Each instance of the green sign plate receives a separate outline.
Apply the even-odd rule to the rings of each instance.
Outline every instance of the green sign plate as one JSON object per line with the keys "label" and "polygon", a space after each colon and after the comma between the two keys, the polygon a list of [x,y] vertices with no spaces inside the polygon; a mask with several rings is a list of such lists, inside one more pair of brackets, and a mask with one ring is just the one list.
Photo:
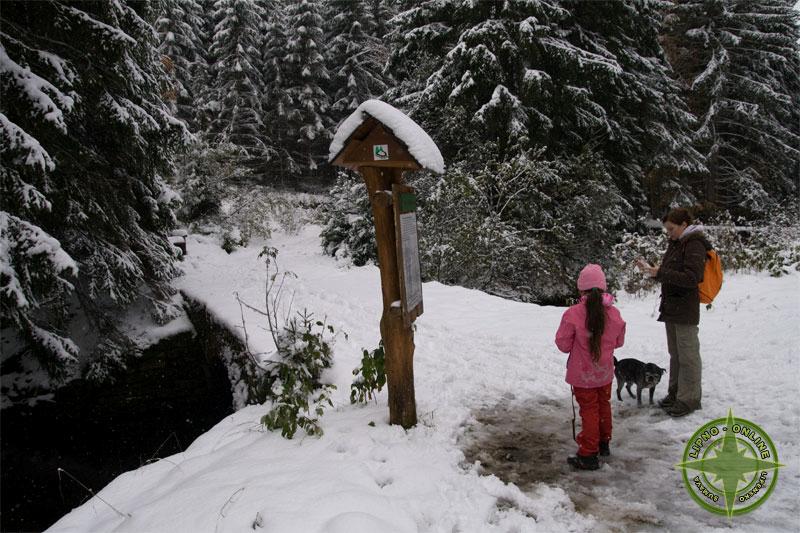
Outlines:
{"label": "green sign plate", "polygon": [[415,212],[416,208],[416,195],[412,193],[400,193],[400,213],[406,213]]}

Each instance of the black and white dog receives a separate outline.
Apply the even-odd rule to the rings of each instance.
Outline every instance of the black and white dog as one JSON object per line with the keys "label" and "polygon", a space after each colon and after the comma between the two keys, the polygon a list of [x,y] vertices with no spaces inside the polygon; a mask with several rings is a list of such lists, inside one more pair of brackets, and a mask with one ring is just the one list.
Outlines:
{"label": "black and white dog", "polygon": [[[653,405],[653,397],[656,385],[660,382],[661,377],[667,370],[652,363],[645,363],[635,359],[631,358],[624,359],[619,361],[614,357],[615,371],[615,376],[617,380],[617,396],[619,401],[622,401],[621,390],[624,385],[632,398],[636,397],[638,406],[642,404],[641,397],[642,389],[649,388],[649,402]],[[630,389],[634,383],[637,388],[637,393],[635,397]]]}

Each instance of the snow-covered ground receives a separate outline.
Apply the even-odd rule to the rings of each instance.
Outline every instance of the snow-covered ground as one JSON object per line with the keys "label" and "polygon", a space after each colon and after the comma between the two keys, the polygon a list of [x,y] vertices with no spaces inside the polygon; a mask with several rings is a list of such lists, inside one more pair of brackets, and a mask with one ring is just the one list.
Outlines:
{"label": "snow-covered ground", "polygon": [[[327,377],[337,384],[336,405],[322,416],[323,437],[286,439],[261,427],[262,406],[250,406],[228,417],[180,453],[119,476],[91,500],[64,517],[48,531],[59,532],[349,532],[479,532],[671,530],[798,531],[800,523],[800,429],[798,387],[800,380],[800,275],[777,279],[759,275],[729,275],[712,311],[702,312],[703,410],[673,420],[625,395],[622,403],[613,398],[615,430],[611,455],[598,472],[571,472],[564,459],[572,453],[570,389],[563,381],[566,357],[557,351],[552,341],[563,309],[508,301],[476,291],[427,282],[424,286],[425,313],[417,320],[415,363],[416,395],[420,424],[409,431],[389,425],[385,389],[370,406],[351,406],[348,400],[351,370],[358,365],[362,348],[375,348],[379,339],[380,291],[376,267],[347,268],[320,253],[317,227],[309,226],[296,235],[276,235],[269,244],[278,248],[281,267],[298,274],[294,308],[306,307],[349,335],[336,340],[334,366]],[[686,440],[702,423],[726,415],[730,407],[739,416],[759,424],[775,441],[783,468],[771,498],[755,512],[729,520],[706,512],[691,500],[674,465],[680,461]],[[256,245],[227,255],[207,238],[190,237],[181,288],[204,302],[234,328],[242,323],[234,293],[256,306],[263,302],[265,270]],[[630,357],[669,366],[663,325],[655,321],[656,295],[639,298],[621,294],[618,305],[628,325],[626,345],[617,351],[617,358]],[[245,316],[254,350],[268,350],[270,342],[256,313]],[[666,391],[666,375],[655,396],[659,399]]]}

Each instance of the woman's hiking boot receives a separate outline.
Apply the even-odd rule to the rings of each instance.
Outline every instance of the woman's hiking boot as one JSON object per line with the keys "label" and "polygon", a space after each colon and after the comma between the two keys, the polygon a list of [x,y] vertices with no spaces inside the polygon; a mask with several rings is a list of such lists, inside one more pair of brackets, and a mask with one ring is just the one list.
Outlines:
{"label": "woman's hiking boot", "polygon": [[663,409],[667,409],[674,405],[676,401],[676,397],[671,395],[667,395],[667,396],[663,398],[658,402],[658,406],[662,408]]}
{"label": "woman's hiking boot", "polygon": [[599,447],[599,455],[602,456],[610,456],[610,449],[609,442],[607,441],[605,442],[600,442]]}
{"label": "woman's hiking boot", "polygon": [[576,455],[567,458],[568,463],[575,468],[582,470],[596,470],[600,468],[599,461],[597,455],[585,456]]}
{"label": "woman's hiking boot", "polygon": [[680,417],[685,416],[700,408],[700,406],[693,408],[687,405],[686,403],[676,400],[671,406],[665,409],[667,414],[672,417]]}

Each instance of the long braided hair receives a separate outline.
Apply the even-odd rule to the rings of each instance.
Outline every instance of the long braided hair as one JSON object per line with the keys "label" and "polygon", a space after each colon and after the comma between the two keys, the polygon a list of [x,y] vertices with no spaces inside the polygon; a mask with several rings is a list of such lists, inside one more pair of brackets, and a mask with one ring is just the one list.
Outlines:
{"label": "long braided hair", "polygon": [[593,288],[588,291],[586,302],[587,311],[586,320],[586,327],[591,334],[589,343],[593,361],[598,362],[601,355],[601,343],[602,337],[605,327],[606,315],[602,300],[602,291],[598,288]]}

